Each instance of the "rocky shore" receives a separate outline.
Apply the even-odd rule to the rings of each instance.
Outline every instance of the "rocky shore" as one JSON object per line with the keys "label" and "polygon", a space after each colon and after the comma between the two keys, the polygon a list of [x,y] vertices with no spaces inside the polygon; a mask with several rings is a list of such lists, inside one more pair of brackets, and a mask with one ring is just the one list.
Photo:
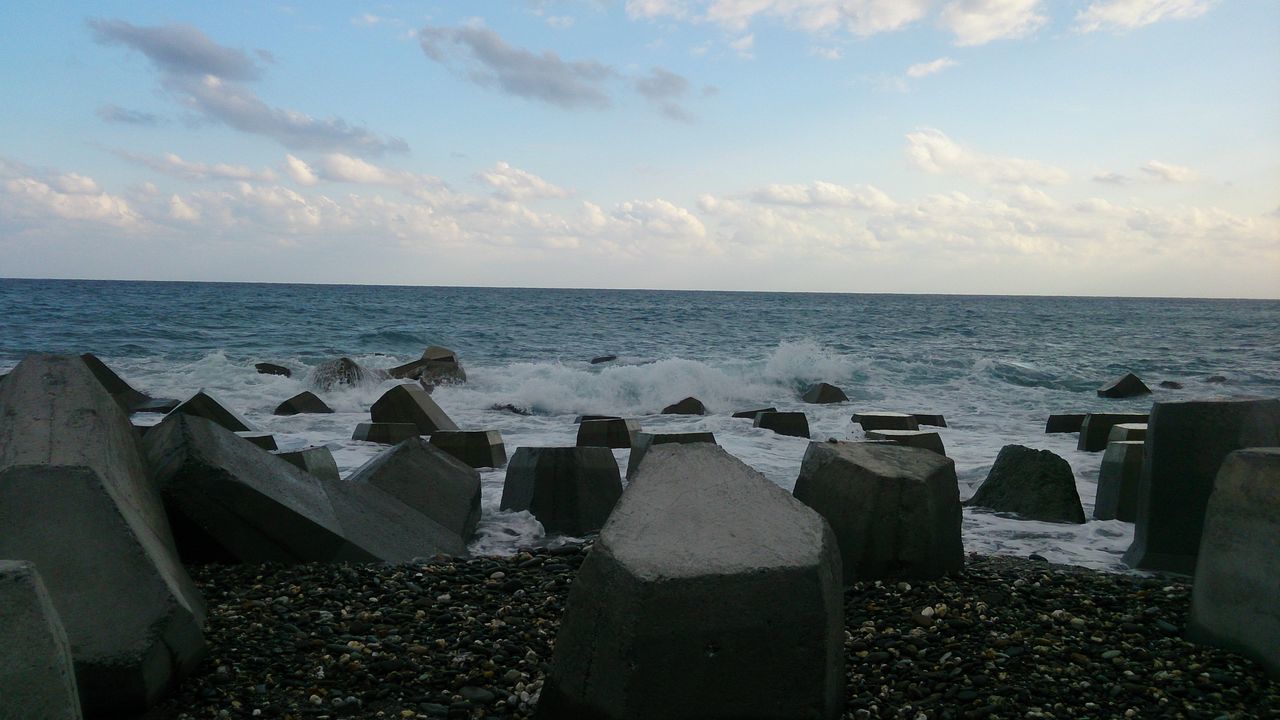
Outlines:
{"label": "rocky shore", "polygon": [[[191,573],[208,603],[208,654],[199,669],[144,718],[531,718],[548,664],[568,590],[589,547],[568,546],[507,557],[436,561],[414,565],[347,564],[192,566]],[[1225,651],[1183,641],[1191,587],[1185,580],[1097,572],[1008,557],[968,556],[962,573],[933,582],[857,583],[845,591],[847,718],[892,717],[916,718],[1113,717],[1280,718],[1280,683],[1269,680],[1258,665]]]}

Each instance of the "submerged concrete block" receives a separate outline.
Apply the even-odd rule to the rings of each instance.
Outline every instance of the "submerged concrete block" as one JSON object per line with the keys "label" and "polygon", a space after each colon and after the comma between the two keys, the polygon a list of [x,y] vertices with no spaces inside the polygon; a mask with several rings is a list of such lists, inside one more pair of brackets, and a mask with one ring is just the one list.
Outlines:
{"label": "submerged concrete block", "polygon": [[1141,379],[1130,371],[1098,388],[1097,393],[1098,397],[1113,398],[1125,398],[1151,394],[1151,391]]}
{"label": "submerged concrete block", "polygon": [[618,418],[583,420],[579,425],[576,441],[576,446],[595,446],[619,449],[631,448],[634,435],[640,431],[640,424],[638,420]]}
{"label": "submerged concrete block", "polygon": [[310,391],[304,391],[278,404],[272,414],[279,416],[289,416],[306,413],[325,414],[335,412],[324,401]]}
{"label": "submerged concrete block", "polygon": [[834,535],[821,517],[719,447],[705,444],[655,447],[609,519],[570,590],[549,673],[535,717],[544,720],[741,720],[747,718],[830,720],[840,717],[844,704],[844,628],[839,556]]}
{"label": "submerged concrete block", "polygon": [[543,448],[519,447],[508,467],[500,509],[517,511],[528,510],[542,523],[546,532],[578,536],[602,527],[623,491],[617,464],[610,449],[600,446]]}
{"label": "submerged concrete block", "polygon": [[474,469],[420,437],[413,437],[383,452],[360,467],[348,478],[347,482],[374,486],[430,518],[457,535],[465,542],[471,539],[480,518],[481,485],[479,475]]}
{"label": "submerged concrete block", "polygon": [[353,386],[358,385],[374,375],[349,358],[343,357],[332,361],[328,361],[316,366],[311,372],[309,382],[313,387],[323,392],[327,392],[338,386],[343,385]]}
{"label": "submerged concrete block", "polygon": [[709,412],[706,407],[701,401],[694,397],[687,397],[675,403],[667,406],[662,409],[662,414],[697,415],[705,415]]}
{"label": "submerged concrete block", "polygon": [[852,421],[861,425],[864,431],[881,430],[919,430],[919,424],[916,418],[910,414],[894,412],[869,412],[865,413],[859,413],[852,416]]}
{"label": "submerged concrete block", "polygon": [[734,418],[754,420],[757,414],[764,412],[776,412],[778,411],[776,407],[765,407],[761,408],[734,412],[731,416]]}
{"label": "submerged concrete block", "polygon": [[944,444],[939,433],[935,431],[911,430],[874,430],[866,432],[867,439],[889,441],[905,446],[926,449],[941,455],[946,455]]}
{"label": "submerged concrete block", "polygon": [[626,476],[629,480],[635,472],[651,447],[664,444],[716,443],[715,435],[711,432],[673,433],[650,433],[640,432],[634,436],[632,449],[628,461]]}
{"label": "submerged concrete block", "polygon": [[430,436],[429,440],[431,444],[473,468],[501,468],[507,463],[507,457],[504,442],[500,431],[438,431]]}
{"label": "submerged concrete block", "polygon": [[326,446],[310,446],[293,450],[274,452],[276,456],[302,470],[322,480],[335,482],[340,480],[340,473],[330,449]]}
{"label": "submerged concrete block", "polygon": [[1126,522],[1134,522],[1136,518],[1144,442],[1140,441],[1112,441],[1108,445],[1103,457],[1099,473],[1093,517],[1099,520],[1117,519]]}
{"label": "submerged concrete block", "polygon": [[1205,510],[1219,469],[1228,454],[1241,448],[1280,446],[1280,399],[1231,398],[1225,399],[1155,403],[1149,420],[1139,491],[1134,541],[1124,557],[1126,563],[1135,568],[1192,574],[1202,538]]}
{"label": "submerged concrete block", "polygon": [[437,431],[459,431],[458,427],[422,387],[410,384],[398,385],[384,393],[373,405],[370,410],[371,418],[375,423],[412,423],[417,426],[419,434],[430,434]]}
{"label": "submerged concrete block", "polygon": [[439,346],[433,346],[426,349],[420,359],[390,369],[386,372],[392,377],[400,379],[415,379],[431,385],[466,381],[466,374],[453,351]]}
{"label": "submerged concrete block", "polygon": [[286,377],[292,377],[292,371],[288,368],[277,364],[261,362],[254,365],[256,371],[260,374],[274,375]]}
{"label": "submerged concrete block", "polygon": [[41,720],[78,720],[82,717],[69,642],[59,616],[35,567],[29,562],[0,559],[0,718],[37,718]]}
{"label": "submerged concrete block", "polygon": [[834,403],[847,402],[848,398],[845,392],[840,388],[831,384],[823,382],[820,382],[810,386],[802,396],[803,402],[814,404],[829,404]]}
{"label": "submerged concrete block", "polygon": [[421,436],[417,424],[408,423],[373,422],[374,423],[359,423],[353,432],[352,439],[362,441],[393,445],[408,439]]}
{"label": "submerged concrete block", "polygon": [[1149,415],[1145,413],[1088,413],[1082,422],[1077,447],[1078,451],[1095,452],[1105,450],[1112,429],[1116,424],[1131,423],[1147,423]]}
{"label": "submerged concrete block", "polygon": [[756,415],[754,422],[754,427],[770,430],[778,434],[809,439],[810,433],[807,417],[803,412],[778,412],[762,412]]}
{"label": "submerged concrete block", "polygon": [[822,515],[830,524],[839,544],[844,583],[887,578],[934,578],[960,569],[964,563],[960,533],[962,514],[954,462],[936,453],[917,448],[875,443],[813,443],[808,446],[793,493],[795,497]]}
{"label": "submerged concrete block", "polygon": [[1051,414],[1046,423],[1045,434],[1063,433],[1071,433],[1080,432],[1086,415],[1082,413],[1075,413],[1071,414]]}
{"label": "submerged concrete block", "polygon": [[1144,441],[1146,436],[1147,427],[1147,423],[1121,423],[1113,426],[1108,436],[1108,443],[1128,441]]}
{"label": "submerged concrete block", "polygon": [[182,413],[208,419],[233,432],[250,431],[257,430],[253,426],[201,388],[201,390],[177,406],[173,412]]}
{"label": "submerged concrete block", "polygon": [[1082,524],[1086,522],[1076,486],[1073,472],[1066,460],[1048,450],[1040,450],[1012,444],[1002,448],[986,478],[966,505],[984,507],[1000,512],[1014,513],[1026,519],[1050,522]]}
{"label": "submerged concrete block", "polygon": [[1196,566],[1188,628],[1189,640],[1223,647],[1257,660],[1275,677],[1280,679],[1280,447],[1237,450],[1228,455],[1219,470],[1206,510],[1203,537]]}

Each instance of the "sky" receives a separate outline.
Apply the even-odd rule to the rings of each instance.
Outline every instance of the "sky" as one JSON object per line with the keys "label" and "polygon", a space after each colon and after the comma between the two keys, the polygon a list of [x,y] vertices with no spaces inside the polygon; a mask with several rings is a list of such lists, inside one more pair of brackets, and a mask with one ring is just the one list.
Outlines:
{"label": "sky", "polygon": [[512,0],[480,2],[117,2],[7,3],[0,18],[0,277],[866,292],[1280,298],[1280,4],[1272,0]]}

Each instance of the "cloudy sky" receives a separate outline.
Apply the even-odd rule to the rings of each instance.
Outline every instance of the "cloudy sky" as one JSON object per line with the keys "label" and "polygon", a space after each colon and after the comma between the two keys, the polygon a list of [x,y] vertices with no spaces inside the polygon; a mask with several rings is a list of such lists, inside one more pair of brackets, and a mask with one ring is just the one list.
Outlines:
{"label": "cloudy sky", "polygon": [[1280,297],[1280,2],[1255,0],[511,0],[414,3],[106,2],[12,3],[5,8],[0,67],[0,276],[297,282],[884,292]]}

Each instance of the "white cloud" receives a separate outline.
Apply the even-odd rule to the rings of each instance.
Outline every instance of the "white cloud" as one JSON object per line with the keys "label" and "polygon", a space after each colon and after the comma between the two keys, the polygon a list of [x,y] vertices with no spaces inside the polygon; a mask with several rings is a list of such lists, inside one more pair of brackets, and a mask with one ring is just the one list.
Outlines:
{"label": "white cloud", "polygon": [[67,194],[85,194],[98,195],[101,191],[96,181],[89,177],[74,172],[60,175],[53,179],[52,184],[59,192]]}
{"label": "white cloud", "polygon": [[1170,183],[1187,183],[1194,182],[1198,177],[1197,173],[1192,169],[1188,167],[1176,165],[1155,160],[1151,160],[1139,168],[1142,172],[1157,180]]}
{"label": "white cloud", "polygon": [[971,176],[985,182],[1005,184],[1025,184],[1044,185],[1065,182],[1069,177],[1066,172],[1058,168],[1028,159],[988,155],[961,146],[939,130],[928,128],[907,134],[906,156],[915,167],[933,174],[954,174]]}
{"label": "white cloud", "polygon": [[566,198],[571,194],[565,189],[553,184],[538,176],[500,161],[493,168],[476,174],[477,179],[492,188],[494,195],[507,200],[520,200],[544,198]]}
{"label": "white cloud", "polygon": [[943,8],[940,15],[941,24],[955,35],[957,45],[964,46],[982,45],[1000,39],[1012,39],[1024,37],[1036,31],[1047,23],[1049,17],[1042,13],[1042,0],[954,0]]}
{"label": "white cloud", "polygon": [[169,206],[169,217],[181,221],[193,222],[200,219],[200,212],[188,204],[178,194],[174,194],[170,197]]}
{"label": "white cloud", "polygon": [[310,166],[304,161],[290,154],[286,154],[285,163],[286,172],[293,181],[301,185],[308,186],[315,185],[318,181],[318,177]]}
{"label": "white cloud", "polygon": [[761,17],[777,19],[794,28],[815,33],[843,29],[857,36],[867,36],[901,29],[923,18],[933,0],[691,0],[684,2],[677,0],[627,0],[627,15],[633,19],[653,19],[666,17],[716,23],[735,32],[744,32],[752,22]]}
{"label": "white cloud", "polygon": [[886,210],[894,207],[895,203],[888,195],[878,188],[868,185],[857,185],[852,188],[828,182],[818,181],[808,184],[771,184],[750,193],[749,197],[755,203],[801,207],[838,207],[868,210]]}
{"label": "white cloud", "polygon": [[21,177],[8,180],[3,185],[4,192],[0,199],[0,215],[7,218],[6,224],[21,220],[87,221],[120,227],[138,225],[140,217],[124,198],[96,190],[96,183],[92,185],[93,190],[85,191],[89,186],[83,183],[72,183],[68,189],[56,187],[33,177]]}
{"label": "white cloud", "polygon": [[383,21],[383,18],[377,15],[370,13],[364,13],[358,16],[354,17],[350,19],[351,25],[371,27],[378,24]]}
{"label": "white cloud", "polygon": [[322,178],[329,181],[376,185],[404,185],[416,182],[419,178],[412,173],[382,167],[356,157],[339,153],[330,153],[323,156],[318,163],[319,173]]}
{"label": "white cloud", "polygon": [[749,60],[754,57],[754,53],[755,37],[753,33],[750,33],[730,42],[729,45],[739,56]]}
{"label": "white cloud", "polygon": [[1191,19],[1205,14],[1216,4],[1218,0],[1104,0],[1093,2],[1075,17],[1075,28],[1081,32],[1092,32],[1105,29],[1120,31],[1138,28],[1165,20]]}
{"label": "white cloud", "polygon": [[268,168],[257,170],[245,165],[222,163],[206,163],[189,161],[174,153],[155,155],[125,151],[119,151],[114,154],[123,159],[146,167],[169,176],[189,181],[236,180],[274,181],[276,174]]}
{"label": "white cloud", "polygon": [[1132,182],[1132,178],[1119,173],[1108,171],[1095,173],[1092,177],[1093,181],[1106,184],[1119,185],[1124,185]]}
{"label": "white cloud", "polygon": [[675,18],[683,18],[686,14],[685,3],[680,0],[627,0],[625,7],[628,17],[635,19],[652,19],[667,16]]}
{"label": "white cloud", "polygon": [[834,61],[843,58],[843,51],[837,47],[815,47],[810,49],[810,53],[824,59]]}
{"label": "white cloud", "polygon": [[925,77],[929,75],[935,74],[958,64],[955,60],[949,57],[941,57],[932,61],[914,64],[908,67],[906,71],[907,77],[914,79]]}

